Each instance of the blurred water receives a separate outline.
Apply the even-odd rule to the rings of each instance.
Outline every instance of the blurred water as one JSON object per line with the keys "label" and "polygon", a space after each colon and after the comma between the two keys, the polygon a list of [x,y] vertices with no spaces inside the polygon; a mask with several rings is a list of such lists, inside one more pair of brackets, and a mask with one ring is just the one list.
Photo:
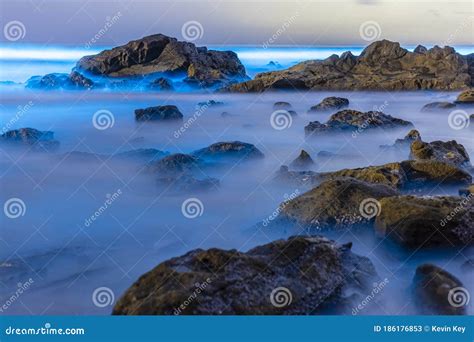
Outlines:
{"label": "blurred water", "polygon": [[[454,101],[456,93],[436,92],[397,93],[379,92],[228,94],[184,93],[72,92],[45,92],[10,90],[1,94],[0,127],[11,129],[26,127],[53,131],[61,144],[56,157],[7,148],[1,148],[0,171],[1,182],[0,203],[14,197],[22,199],[27,207],[25,215],[16,219],[0,218],[0,300],[6,300],[14,290],[17,283],[33,278],[34,284],[4,313],[9,314],[110,314],[111,307],[100,308],[94,305],[91,298],[94,289],[105,285],[114,291],[116,299],[142,274],[166,259],[183,254],[192,249],[216,247],[243,250],[300,232],[291,227],[261,233],[252,226],[272,214],[288,195],[307,189],[270,182],[274,174],[282,164],[288,164],[305,148],[315,159],[315,171],[337,170],[343,168],[382,164],[408,158],[407,152],[381,150],[378,145],[389,144],[405,135],[409,129],[374,133],[366,131],[356,137],[331,136],[305,140],[303,128],[311,120],[325,121],[330,114],[306,114],[307,110],[326,96],[339,95],[350,99],[350,108],[367,111],[383,106],[384,112],[414,123],[425,141],[454,139],[463,144],[472,157],[474,150],[473,130],[452,130],[448,124],[448,113],[422,113],[419,108],[430,101]],[[172,153],[181,152],[187,153],[215,142],[238,140],[255,144],[266,156],[263,160],[239,164],[230,169],[209,171],[209,175],[221,179],[219,190],[202,193],[175,194],[159,190],[154,176],[140,172],[142,165],[131,161],[110,161],[103,163],[87,160],[70,161],[62,158],[61,153],[76,151],[110,154],[137,148],[154,148]],[[434,262],[459,276],[472,293],[473,285],[458,268],[470,251],[466,250],[461,254],[446,252],[410,254],[380,243],[372,234],[347,234],[335,237],[340,242],[354,241],[354,252],[367,256],[374,262],[381,279],[388,277],[390,282],[381,294],[382,306],[376,306],[361,313],[392,314],[414,313],[405,290],[409,286],[416,267],[423,262]],[[134,109],[173,103],[183,112],[185,122],[196,113],[195,104],[210,99],[224,102],[223,106],[208,108],[176,139],[175,132],[180,126],[158,123],[137,123],[134,119]],[[287,129],[277,130],[272,127],[270,119],[275,101],[289,101],[298,114]],[[203,214],[193,220],[183,216],[181,208],[183,202],[194,196],[203,203]],[[92,116],[99,110],[109,110],[113,116],[113,126],[104,130],[95,129]],[[120,189],[120,195],[90,226],[84,222]],[[344,157],[324,160],[315,157],[319,151],[335,152]],[[455,194],[458,189],[437,189],[433,194]],[[228,117],[220,116],[223,111],[230,113]]]}

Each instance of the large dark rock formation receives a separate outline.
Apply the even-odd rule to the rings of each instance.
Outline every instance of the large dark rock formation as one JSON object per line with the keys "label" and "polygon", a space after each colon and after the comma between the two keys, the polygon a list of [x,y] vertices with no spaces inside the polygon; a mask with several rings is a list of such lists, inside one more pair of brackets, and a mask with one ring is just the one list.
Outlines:
{"label": "large dark rock formation", "polygon": [[411,143],[411,158],[418,160],[436,160],[452,164],[458,166],[470,166],[470,159],[465,147],[454,140],[445,142],[443,141],[434,141],[429,143],[418,140]]}
{"label": "large dark rock formation", "polygon": [[300,63],[286,70],[269,72],[259,74],[252,80],[230,86],[225,90],[239,92],[261,92],[267,90],[281,89],[330,90],[412,90],[422,89],[453,90],[468,88],[474,84],[474,58],[472,54],[467,56],[460,55],[451,47],[440,48],[436,46],[428,50],[419,49],[415,52],[411,52],[401,47],[399,43],[383,40],[372,43],[364,49],[360,56],[354,56],[349,52],[345,52],[340,56],[334,55],[324,60],[311,60]]}
{"label": "large dark rock formation", "polygon": [[32,128],[19,128],[21,129],[11,130],[6,132],[0,136],[0,142],[12,144],[20,146],[26,146],[33,150],[44,151],[48,151],[53,150],[59,147],[59,141],[54,139],[54,132],[50,131],[40,131],[36,129]]}
{"label": "large dark rock formation", "polygon": [[351,244],[341,246],[323,237],[304,237],[300,236],[274,242],[254,248],[245,253],[234,250],[211,249],[207,250],[197,249],[182,256],[165,261],[138,279],[117,302],[113,310],[114,315],[241,315],[314,314],[337,313],[349,313],[352,307],[350,299],[346,295],[350,292],[352,299],[360,300],[371,287],[376,273],[374,267],[369,259],[353,254],[350,250]]}

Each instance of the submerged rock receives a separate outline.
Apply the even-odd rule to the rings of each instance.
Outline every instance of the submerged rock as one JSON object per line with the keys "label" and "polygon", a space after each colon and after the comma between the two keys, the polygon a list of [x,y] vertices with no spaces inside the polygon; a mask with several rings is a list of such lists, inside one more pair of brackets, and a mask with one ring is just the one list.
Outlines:
{"label": "submerged rock", "polygon": [[[473,85],[473,59],[469,56],[460,55],[451,47],[440,48],[436,46],[422,53],[422,48],[415,52],[411,52],[401,47],[399,43],[386,40],[380,40],[372,43],[364,49],[358,57],[347,51],[340,56],[333,55],[323,60],[310,60],[295,65],[285,70],[268,72],[257,74],[254,79],[227,87],[226,91],[243,92],[261,92],[267,90],[278,89],[333,90],[416,90],[422,89],[433,90],[447,90],[464,89]],[[465,95],[461,100],[468,99],[474,100],[474,96]]]}
{"label": "submerged rock", "polygon": [[160,174],[162,176],[175,176],[180,174],[194,171],[203,165],[202,160],[191,155],[179,153],[167,156],[163,158],[158,161],[149,163],[147,169],[149,171]]}
{"label": "submerged rock", "polygon": [[413,129],[402,139],[396,139],[395,143],[392,145],[384,145],[380,146],[381,148],[388,149],[392,148],[403,149],[410,148],[411,144],[415,141],[420,141],[422,140],[419,131]]}
{"label": "submerged rock", "polygon": [[26,81],[26,88],[34,89],[51,90],[63,89],[67,90],[72,89],[89,89],[95,86],[93,81],[76,71],[74,71],[69,74],[59,73],[53,73],[42,76],[34,76],[30,78]]}
{"label": "submerged rock", "polygon": [[474,90],[472,89],[462,92],[457,98],[456,101],[457,104],[474,104]]}
{"label": "submerged rock", "polygon": [[403,246],[410,248],[448,247],[472,245],[474,241],[474,206],[468,199],[460,197],[450,197],[446,196],[436,197],[397,196],[380,199],[381,210],[375,221],[375,228],[378,235],[383,238],[388,238]]}
{"label": "submerged rock", "polygon": [[34,150],[44,150],[48,151],[53,150],[59,147],[59,141],[54,139],[54,132],[50,131],[40,131],[36,129],[32,128],[19,128],[21,129],[11,130],[6,132],[0,136],[0,142],[11,143],[11,144],[29,146]]}
{"label": "submerged rock", "polygon": [[172,105],[165,105],[163,106],[158,106],[135,110],[135,119],[138,121],[170,121],[181,120],[183,119],[183,115],[176,106]]}
{"label": "submerged rock", "polygon": [[274,103],[273,108],[275,110],[287,110],[287,111],[292,109],[292,105],[290,103],[282,101],[279,101]]}
{"label": "submerged rock", "polygon": [[439,111],[443,111],[452,109],[456,107],[456,104],[448,102],[432,102],[434,103],[429,103],[423,106],[421,110],[422,112]]}
{"label": "submerged rock", "polygon": [[295,160],[294,159],[290,165],[290,166],[297,169],[302,169],[310,167],[315,163],[309,154],[309,153],[304,150],[301,150],[300,154]]}
{"label": "submerged rock", "polygon": [[160,77],[150,82],[148,86],[151,89],[157,90],[168,91],[174,90],[173,82],[169,79],[164,77]]}
{"label": "submerged rock", "polygon": [[349,106],[349,100],[345,98],[337,97],[328,97],[323,99],[320,103],[310,108],[309,113],[321,112],[335,110],[339,110]]}
{"label": "submerged rock", "polygon": [[217,159],[220,158],[231,158],[241,160],[260,158],[264,157],[263,153],[252,144],[236,141],[232,142],[221,142],[215,143],[207,147],[193,152],[192,155],[201,158]]}
{"label": "submerged rock", "polygon": [[287,165],[282,165],[275,175],[273,181],[278,183],[289,184],[300,187],[300,186],[307,187],[314,185],[316,181],[318,174],[313,171],[290,171]]}
{"label": "submerged rock", "polygon": [[247,79],[244,67],[234,52],[209,50],[204,47],[196,47],[193,43],[176,41],[178,40],[161,34],[156,34],[139,39],[109,50],[105,50],[96,55],[86,56],[80,59],[76,66],[77,70],[91,74],[112,77],[128,77],[150,75],[163,73],[186,76],[187,80],[193,82],[197,85],[205,87],[217,84],[224,84]]}
{"label": "submerged rock", "polygon": [[[319,229],[343,229],[356,227],[366,225],[375,217],[379,210],[376,206],[376,201],[384,197],[397,195],[398,191],[388,186],[380,184],[373,184],[349,178],[324,181],[315,188],[282,205],[279,219],[298,223],[301,227]],[[369,199],[372,203],[363,204]],[[366,213],[370,211],[370,215]]]}
{"label": "submerged rock", "polygon": [[375,112],[371,111],[367,112],[361,112],[354,110],[342,110],[332,115],[327,122],[323,124],[317,121],[310,122],[304,129],[307,136],[327,133],[352,132],[362,131],[368,129],[380,128],[385,129],[399,128],[413,126],[411,122],[396,118],[381,112]]}
{"label": "submerged rock", "polygon": [[445,142],[441,141],[435,141],[428,143],[419,140],[412,143],[410,148],[411,152],[410,157],[416,160],[436,160],[459,166],[470,166],[470,159],[466,150],[463,145],[459,144],[454,140]]}
{"label": "submerged rock", "polygon": [[464,315],[466,312],[466,308],[469,296],[461,281],[440,267],[430,264],[423,264],[418,267],[412,283],[413,299],[420,314],[453,315]]}
{"label": "submerged rock", "polygon": [[373,265],[369,259],[353,254],[350,250],[351,244],[341,246],[323,237],[304,237],[300,236],[277,241],[254,248],[245,253],[234,250],[211,249],[207,250],[197,249],[182,256],[165,261],[138,279],[117,302],[113,310],[113,315],[254,315],[347,313],[351,311],[350,299],[344,296],[347,292],[360,297],[369,290],[376,273]]}

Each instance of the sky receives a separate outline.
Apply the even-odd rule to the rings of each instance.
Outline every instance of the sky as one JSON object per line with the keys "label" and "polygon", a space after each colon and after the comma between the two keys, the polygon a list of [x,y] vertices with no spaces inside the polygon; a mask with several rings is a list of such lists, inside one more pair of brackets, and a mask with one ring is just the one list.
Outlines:
{"label": "sky", "polygon": [[[1,42],[37,43],[44,45],[66,45],[91,48],[119,45],[144,36],[159,33],[194,42],[198,45],[245,45],[278,46],[283,45],[362,46],[378,39],[387,39],[400,42],[405,45],[472,45],[474,41],[474,2],[470,0],[455,1],[417,0],[379,1],[375,0],[291,1],[166,1],[62,0],[0,0],[0,12],[3,31]],[[20,31],[19,36],[11,36],[15,31],[9,32],[15,24]]]}

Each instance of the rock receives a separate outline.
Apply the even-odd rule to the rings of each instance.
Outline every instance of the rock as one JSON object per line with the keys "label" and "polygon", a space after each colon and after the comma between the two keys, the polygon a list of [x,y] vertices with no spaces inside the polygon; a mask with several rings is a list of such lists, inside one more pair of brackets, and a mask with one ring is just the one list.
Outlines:
{"label": "rock", "polygon": [[147,170],[158,174],[167,177],[172,176],[174,177],[181,174],[191,172],[204,165],[203,164],[202,160],[191,155],[178,153],[167,156],[163,158],[158,161],[149,163],[147,167]]}
{"label": "rock", "polygon": [[288,166],[282,165],[278,171],[277,171],[273,181],[277,183],[290,184],[294,186],[301,187],[309,187],[315,184],[316,177],[319,175],[313,171],[289,171]]}
{"label": "rock", "polygon": [[419,132],[417,130],[413,129],[402,139],[396,139],[395,143],[392,145],[384,145],[380,146],[381,148],[390,149],[388,148],[393,148],[402,149],[409,148],[414,141],[422,141],[421,136]]}
{"label": "rock", "polygon": [[420,160],[436,160],[462,167],[470,165],[470,159],[464,146],[453,140],[445,142],[441,141],[435,141],[428,143],[427,143],[420,140],[412,142],[410,150],[411,150],[410,157],[411,159]]}
{"label": "rock", "polygon": [[54,139],[54,132],[50,131],[40,131],[36,129],[32,128],[19,128],[21,129],[11,130],[6,132],[0,136],[0,142],[9,143],[27,146],[34,150],[42,151],[50,151],[59,148],[59,141]]}
{"label": "rock", "polygon": [[224,103],[219,101],[211,100],[210,100],[203,102],[199,102],[196,107],[196,108],[201,109],[211,107],[219,106],[224,105]]}
{"label": "rock", "polygon": [[193,152],[192,155],[201,158],[208,159],[231,158],[241,160],[245,160],[264,157],[263,153],[259,150],[252,144],[236,141],[232,142],[221,142],[215,143],[207,147]]}
{"label": "rock", "polygon": [[[299,226],[307,228],[313,228],[318,230],[325,229],[344,229],[367,225],[379,210],[375,206],[375,201],[388,196],[394,196],[399,193],[391,187],[380,184],[373,184],[349,178],[324,181],[315,188],[280,206],[280,211],[279,219],[297,222]],[[371,203],[364,207],[365,211],[361,211],[361,205],[363,205],[363,201],[370,199]],[[374,215],[366,215],[372,208]]]}
{"label": "rock", "polygon": [[410,248],[448,247],[472,245],[474,234],[474,206],[466,198],[445,196],[439,197],[419,197],[403,195],[405,196],[387,197],[380,200],[381,210],[375,221],[375,228],[378,235],[382,238],[388,238],[403,246]]}
{"label": "rock", "polygon": [[430,264],[424,264],[417,267],[415,275],[412,284],[413,298],[417,308],[421,314],[451,315],[464,315],[466,312],[466,305],[460,305],[465,299],[467,292],[460,280],[455,277],[440,267]]}
{"label": "rock", "polygon": [[75,89],[89,89],[94,87],[94,82],[88,78],[75,71],[70,74],[58,73],[53,73],[42,76],[34,76],[26,81],[26,88],[33,89],[53,90],[62,89],[68,90]]}
{"label": "rock", "polygon": [[148,87],[151,89],[157,90],[168,91],[174,90],[173,83],[170,79],[164,77],[160,77],[150,82]]}
{"label": "rock", "polygon": [[323,99],[320,103],[310,108],[309,113],[320,112],[336,110],[339,110],[349,106],[349,100],[345,98],[337,97],[328,97]]}
{"label": "rock", "polygon": [[176,106],[172,105],[165,105],[163,106],[158,106],[135,110],[135,119],[138,121],[170,121],[181,120],[183,119],[183,115]]}
{"label": "rock", "polygon": [[324,60],[313,60],[302,62],[282,71],[274,71],[257,74],[254,79],[226,87],[223,91],[242,92],[262,92],[268,90],[286,88],[313,90],[381,90],[387,91],[396,90],[455,90],[464,89],[473,85],[474,60],[470,55],[466,56],[461,55],[450,47],[441,48],[436,46],[420,54],[421,47],[417,52],[411,52],[401,47],[399,43],[383,40],[372,43],[364,49],[360,55],[356,57],[349,52],[343,53],[340,57],[333,55]]}
{"label": "rock", "polygon": [[424,54],[428,52],[428,49],[426,47],[422,45],[418,45],[414,50],[415,53]]}
{"label": "rock", "polygon": [[474,184],[473,184],[468,187],[469,188],[463,189],[462,188],[459,192],[459,195],[462,196],[467,196],[474,195]]}
{"label": "rock", "polygon": [[472,89],[462,92],[459,96],[458,96],[456,101],[454,101],[458,104],[474,104],[474,90]]}
{"label": "rock", "polygon": [[235,115],[228,112],[223,112],[220,114],[222,118],[227,118],[234,117]]}
{"label": "rock", "polygon": [[176,75],[182,74],[186,76],[186,80],[202,87],[209,87],[217,84],[222,85],[247,79],[244,67],[234,52],[209,50],[204,47],[197,47],[189,42],[180,42],[173,38],[160,34],[155,34],[128,43],[110,50],[103,51],[96,55],[81,57],[76,66],[76,70],[95,75],[111,77],[127,77],[142,76],[162,73]]}
{"label": "rock", "polygon": [[279,101],[274,103],[273,108],[275,110],[286,110],[288,111],[292,109],[292,105],[291,104],[287,102]]}
{"label": "rock", "polygon": [[326,123],[322,124],[317,121],[310,122],[305,128],[305,133],[307,136],[327,133],[348,132],[354,132],[368,129],[381,128],[385,129],[409,127],[414,125],[410,122],[396,118],[381,112],[376,112],[372,111],[366,112],[361,112],[353,110],[342,110],[332,115]]}
{"label": "rock", "polygon": [[138,279],[117,302],[113,310],[113,315],[265,315],[288,314],[297,315],[351,312],[351,304],[344,294],[352,293],[361,299],[370,288],[376,273],[373,265],[369,259],[353,254],[350,250],[350,244],[340,246],[323,237],[308,237],[298,236],[256,247],[245,253],[234,250],[224,250],[213,248],[208,250],[196,249],[182,256],[165,261]]}
{"label": "rock", "polygon": [[439,111],[443,111],[455,108],[456,106],[456,104],[449,102],[432,102],[434,103],[429,103],[423,106],[421,110],[423,112]]}
{"label": "rock", "polygon": [[304,150],[301,150],[300,155],[289,165],[292,167],[296,169],[302,169],[310,167],[314,164],[314,162],[310,155]]}

